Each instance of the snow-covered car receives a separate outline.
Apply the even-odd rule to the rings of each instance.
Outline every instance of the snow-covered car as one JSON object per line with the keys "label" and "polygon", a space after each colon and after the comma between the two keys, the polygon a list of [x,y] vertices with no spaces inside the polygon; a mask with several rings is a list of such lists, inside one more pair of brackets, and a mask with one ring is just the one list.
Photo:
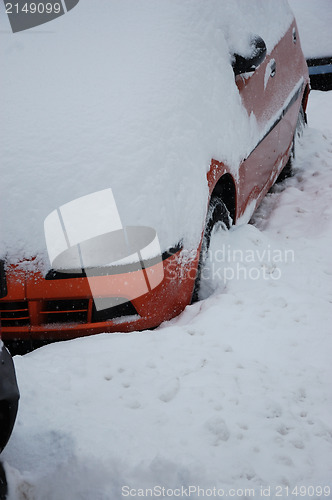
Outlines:
{"label": "snow-covered car", "polygon": [[[6,63],[2,73],[1,115],[6,118],[1,137],[4,194],[1,198],[2,230],[0,255],[5,261],[6,293],[0,301],[4,340],[58,340],[103,332],[126,332],[154,327],[180,313],[198,294],[201,268],[214,224],[246,224],[262,199],[284,169],[288,169],[298,124],[304,119],[309,91],[309,77],[294,16],[286,1],[175,1],[155,2],[150,0],[118,2],[109,0],[96,3],[82,0],[71,13],[53,22],[53,33],[8,34],[1,45]],[[109,236],[100,222],[111,211],[116,220],[113,231],[134,235],[133,250],[112,255]],[[112,211],[94,209],[91,202],[106,193]],[[86,240],[91,266],[82,261]],[[96,299],[105,302],[103,307],[96,306]],[[97,260],[109,248],[110,255]]]}
{"label": "snow-covered car", "polygon": [[318,0],[314,2],[311,0],[290,0],[290,5],[294,12],[299,29],[300,28],[303,52],[308,64],[311,86],[312,89],[321,90],[332,90],[332,32],[331,28],[332,22],[332,5],[330,0]]}

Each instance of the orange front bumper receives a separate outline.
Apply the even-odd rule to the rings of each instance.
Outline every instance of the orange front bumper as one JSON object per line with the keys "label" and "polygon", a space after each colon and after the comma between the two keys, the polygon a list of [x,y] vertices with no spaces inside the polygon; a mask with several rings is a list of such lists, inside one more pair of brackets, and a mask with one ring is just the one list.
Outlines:
{"label": "orange front bumper", "polygon": [[[100,321],[96,312],[88,278],[82,277],[48,280],[38,271],[26,272],[17,266],[10,266],[6,271],[7,294],[0,302],[0,312],[2,320],[2,340],[64,340],[104,332],[126,332],[151,328],[179,314],[191,301],[199,254],[199,250],[194,258],[183,264],[181,250],[167,257],[160,263],[140,271],[98,277],[94,278],[99,284],[102,296],[128,298],[127,306],[112,309],[111,317]],[[163,266],[164,277],[158,286],[146,292],[145,282],[148,274],[151,283],[159,265]]]}

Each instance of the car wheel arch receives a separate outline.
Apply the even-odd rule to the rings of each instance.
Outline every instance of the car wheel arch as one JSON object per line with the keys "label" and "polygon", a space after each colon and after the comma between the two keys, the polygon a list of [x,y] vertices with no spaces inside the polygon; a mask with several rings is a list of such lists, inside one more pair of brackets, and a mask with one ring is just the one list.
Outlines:
{"label": "car wheel arch", "polygon": [[225,172],[218,180],[212,190],[209,199],[200,248],[199,257],[196,270],[196,277],[194,285],[191,303],[197,302],[199,299],[199,293],[202,267],[203,267],[206,255],[205,255],[209,247],[211,234],[214,226],[214,221],[209,228],[211,215],[210,211],[212,206],[213,210],[220,204],[221,212],[217,218],[218,221],[224,222],[227,229],[235,222],[236,210],[236,189],[235,182],[231,174]]}
{"label": "car wheel arch", "polygon": [[214,186],[211,192],[209,200],[209,204],[215,197],[222,201],[225,205],[228,211],[233,222],[234,223],[236,219],[236,185],[233,176],[229,173],[224,173],[218,180]]}

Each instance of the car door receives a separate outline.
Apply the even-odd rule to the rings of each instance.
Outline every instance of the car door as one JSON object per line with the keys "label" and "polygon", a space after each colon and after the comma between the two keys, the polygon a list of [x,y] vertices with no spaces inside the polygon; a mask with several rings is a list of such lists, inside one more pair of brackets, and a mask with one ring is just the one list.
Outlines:
{"label": "car door", "polygon": [[267,54],[263,62],[250,74],[236,76],[236,82],[244,105],[249,115],[253,113],[257,121],[260,132],[256,143],[240,168],[240,184],[239,188],[240,204],[244,207],[251,199],[260,200],[272,184],[285,163],[291,146],[304,87],[303,56],[299,56],[299,47],[296,36],[296,27],[295,20],[284,36],[271,52]]}

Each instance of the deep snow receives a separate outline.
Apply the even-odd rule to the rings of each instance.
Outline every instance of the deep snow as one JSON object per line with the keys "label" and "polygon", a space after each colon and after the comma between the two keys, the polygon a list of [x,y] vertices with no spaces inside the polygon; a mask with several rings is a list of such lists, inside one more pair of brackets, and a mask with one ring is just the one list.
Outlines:
{"label": "deep snow", "polygon": [[[331,309],[332,159],[332,93],[311,92],[308,113],[310,125],[297,145],[296,174],[266,196],[251,225],[236,226],[227,234],[216,231],[212,241],[212,258],[207,266],[204,292],[208,298],[187,308],[180,316],[153,331],[128,334],[105,334],[48,346],[28,355],[14,358],[21,394],[19,413],[13,435],[3,454],[10,488],[10,500],[120,500],[123,485],[137,489],[160,485],[170,489],[190,485],[204,488],[255,489],[255,498],[263,498],[261,486],[270,498],[316,498],[308,487],[332,487]],[[224,280],[218,270],[236,270],[238,255],[242,252],[240,279]],[[234,262],[224,262],[220,250],[227,248]],[[293,492],[295,486],[303,486],[301,497]]]}

